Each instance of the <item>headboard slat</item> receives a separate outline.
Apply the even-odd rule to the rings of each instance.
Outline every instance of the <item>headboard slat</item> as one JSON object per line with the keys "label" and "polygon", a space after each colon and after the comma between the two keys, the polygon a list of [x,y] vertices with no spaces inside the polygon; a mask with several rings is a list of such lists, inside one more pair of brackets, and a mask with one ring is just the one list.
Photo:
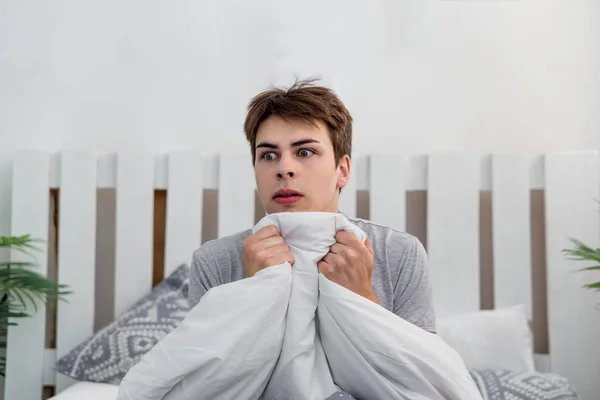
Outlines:
{"label": "headboard slat", "polygon": [[400,231],[406,231],[406,195],[407,157],[402,154],[383,154],[371,156],[369,165],[370,219],[375,222],[389,226]]}
{"label": "headboard slat", "polygon": [[[67,298],[68,302],[59,302],[57,310],[56,355],[60,358],[72,349],[74,343],[78,344],[93,334],[94,323],[96,226],[96,187],[97,167],[96,158],[92,152],[62,152],[60,159],[61,180],[58,233],[58,281],[76,289]],[[63,390],[75,382],[62,374],[56,374],[56,390]]]}
{"label": "headboard slat", "polygon": [[254,224],[255,202],[255,182],[251,159],[249,155],[245,153],[243,154],[224,154],[220,156],[219,160],[218,183],[219,181],[218,204],[218,236],[223,237],[244,230],[251,228]]}
{"label": "headboard slat", "polygon": [[203,159],[200,154],[192,152],[177,152],[169,155],[168,162],[168,178],[165,251],[164,277],[168,276],[175,268],[184,263],[189,265],[194,251],[200,247],[202,239],[203,178]]}
{"label": "headboard slat", "polygon": [[119,316],[151,290],[152,282],[154,183],[154,159],[151,154],[139,153],[119,153],[117,161],[116,214],[115,233],[115,292],[114,317]]}
{"label": "headboard slat", "polygon": [[469,154],[441,153],[431,155],[428,164],[428,179],[429,185],[427,205],[427,249],[429,253],[430,268],[434,289],[434,298],[436,313],[440,318],[461,313],[480,310],[479,222],[479,204],[480,158]]}
{"label": "headboard slat", "polygon": [[530,193],[529,186],[531,169],[529,160],[523,156],[510,154],[501,154],[492,156],[492,214],[493,236],[494,290],[494,304],[496,308],[523,303],[530,321],[532,317],[532,266],[530,216]]}
{"label": "headboard slat", "polygon": [[[34,253],[36,265],[30,269],[47,277],[48,255],[49,174],[49,154],[39,151],[23,151],[15,154],[13,169],[11,235],[18,236],[28,234],[43,241],[34,245],[42,251]],[[28,313],[34,314],[29,318],[21,318],[14,320],[18,325],[8,327],[7,340],[9,344],[6,354],[7,360],[5,382],[5,399],[36,399],[41,397],[43,373],[43,356],[45,337],[46,308],[44,304],[37,304],[37,312],[33,313],[33,305],[29,299],[24,298]],[[13,252],[11,256],[11,261],[31,261],[29,257]]]}
{"label": "headboard slat", "polygon": [[[555,153],[546,155],[545,164],[546,190],[545,194],[546,214],[548,313],[549,338],[552,367],[553,371],[569,378],[571,384],[577,388],[582,399],[596,398],[600,392],[600,362],[597,357],[600,353],[600,316],[597,307],[599,293],[581,289],[584,284],[600,280],[600,273],[584,272],[575,272],[584,266],[583,262],[566,260],[560,250],[572,247],[568,238],[574,238],[594,247],[600,242],[599,206],[595,201],[600,200],[598,156],[594,153]],[[587,368],[580,368],[583,362]]]}

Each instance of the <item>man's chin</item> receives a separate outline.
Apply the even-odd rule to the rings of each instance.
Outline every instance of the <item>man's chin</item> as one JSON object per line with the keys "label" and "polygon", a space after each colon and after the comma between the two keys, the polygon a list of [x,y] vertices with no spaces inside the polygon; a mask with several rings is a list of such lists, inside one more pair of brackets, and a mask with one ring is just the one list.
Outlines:
{"label": "man's chin", "polygon": [[294,212],[311,211],[307,209],[306,205],[296,203],[288,205],[283,205],[273,202],[267,210],[267,214],[271,214],[283,212]]}
{"label": "man's chin", "polygon": [[287,206],[276,205],[278,206],[272,208],[266,212],[269,214],[272,214],[284,212],[295,212],[304,211],[293,205]]}

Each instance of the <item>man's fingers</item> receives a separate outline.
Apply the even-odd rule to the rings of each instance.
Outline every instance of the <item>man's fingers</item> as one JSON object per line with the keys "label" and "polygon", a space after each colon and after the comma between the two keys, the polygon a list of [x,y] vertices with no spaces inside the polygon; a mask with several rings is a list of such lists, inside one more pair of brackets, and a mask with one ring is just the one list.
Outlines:
{"label": "man's fingers", "polygon": [[275,261],[280,264],[286,261],[293,265],[295,260],[288,247],[285,243],[282,243],[264,250],[261,255],[264,260],[268,260],[269,264]]}
{"label": "man's fingers", "polygon": [[333,253],[329,252],[322,259],[327,265],[328,269],[333,273],[334,272],[339,272],[340,267],[338,266],[343,265],[344,265],[344,262],[341,256]]}
{"label": "man's fingers", "polygon": [[273,236],[279,236],[278,232],[274,225],[268,225],[258,230],[253,236],[255,239],[259,241]]}
{"label": "man's fingers", "polygon": [[330,248],[330,252],[334,254],[341,254],[346,246],[340,243],[334,243]]}
{"label": "man's fingers", "polygon": [[268,249],[282,245],[286,245],[285,244],[283,240],[280,236],[272,236],[264,239],[256,243],[256,246],[260,246],[260,249]]}
{"label": "man's fingers", "polygon": [[283,254],[279,254],[274,256],[267,259],[266,260],[267,263],[269,267],[270,267],[283,264],[283,263],[287,262],[291,265],[293,265],[293,258],[287,257]]}
{"label": "man's fingers", "polygon": [[347,231],[341,230],[336,233],[336,238],[337,242],[350,247],[357,245],[361,241],[352,233]]}
{"label": "man's fingers", "polygon": [[244,249],[247,250],[257,244],[269,238],[275,238],[280,237],[275,227],[271,225],[264,227],[259,230],[255,233],[249,236],[244,240],[243,245]]}
{"label": "man's fingers", "polygon": [[255,252],[261,251],[272,247],[284,243],[283,239],[278,235],[274,236],[268,236],[258,241],[255,237],[250,237],[244,242],[245,249],[250,251]]}
{"label": "man's fingers", "polygon": [[326,260],[322,260],[317,263],[317,264],[319,272],[320,272],[328,278],[333,275],[334,269],[333,271],[333,266],[325,261]]}
{"label": "man's fingers", "polygon": [[328,257],[324,258],[320,261],[317,264],[319,272],[326,276],[329,279],[339,284],[342,282],[352,282],[356,277],[356,273],[351,269],[347,269],[340,266],[344,264],[337,264],[335,257]]}
{"label": "man's fingers", "polygon": [[279,243],[264,249],[261,253],[263,254],[265,259],[266,258],[271,257],[276,255],[289,252],[289,248],[285,243],[281,242],[282,243]]}
{"label": "man's fingers", "polygon": [[[353,248],[357,248],[358,244],[362,244],[358,238],[353,234],[349,232],[345,231],[338,231],[336,234],[336,239],[338,243],[334,244],[331,248],[333,253],[334,251],[337,255],[343,251],[343,246],[345,246]],[[372,256],[374,253],[370,240],[367,234],[365,238],[364,245]],[[338,246],[341,244],[342,246]]]}

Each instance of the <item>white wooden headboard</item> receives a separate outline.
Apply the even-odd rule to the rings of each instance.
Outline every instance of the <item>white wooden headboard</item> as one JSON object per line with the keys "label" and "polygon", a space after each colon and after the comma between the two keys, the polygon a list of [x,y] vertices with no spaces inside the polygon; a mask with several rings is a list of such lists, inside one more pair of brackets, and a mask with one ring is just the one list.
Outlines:
{"label": "white wooden headboard", "polygon": [[[341,211],[351,216],[356,214],[357,191],[368,191],[370,219],[404,230],[406,226],[406,192],[427,190],[427,242],[437,315],[441,317],[480,309],[479,198],[481,191],[492,191],[494,302],[496,308],[522,302],[532,316],[530,194],[532,189],[544,189],[549,355],[538,355],[537,366],[566,376],[579,392],[582,399],[593,399],[600,391],[600,313],[593,308],[600,298],[580,288],[592,275],[572,272],[581,266],[565,259],[560,250],[570,246],[568,238],[574,237],[593,245],[600,243],[600,216],[595,200],[599,198],[599,159],[595,151],[530,155],[442,153],[414,156],[387,154],[354,157],[351,184],[342,193]],[[58,280],[74,289],[68,303],[59,303],[56,326],[56,349],[45,349],[46,315],[43,308],[32,318],[9,330],[5,399],[40,399],[42,386],[56,386],[57,392],[72,384],[71,380],[51,371],[54,360],[94,333],[97,188],[116,188],[114,315],[120,314],[151,289],[152,279],[154,189],[167,189],[165,276],[182,263],[190,263],[192,253],[201,244],[203,189],[218,189],[218,237],[249,228],[254,224],[255,183],[249,154],[202,155],[191,151],[160,155],[141,153],[98,154],[75,151],[53,154],[37,151],[23,151],[15,155],[13,172],[12,235],[29,234],[48,241],[49,189],[59,188],[60,220],[58,224]],[[40,255],[40,271],[47,272],[46,253]]]}

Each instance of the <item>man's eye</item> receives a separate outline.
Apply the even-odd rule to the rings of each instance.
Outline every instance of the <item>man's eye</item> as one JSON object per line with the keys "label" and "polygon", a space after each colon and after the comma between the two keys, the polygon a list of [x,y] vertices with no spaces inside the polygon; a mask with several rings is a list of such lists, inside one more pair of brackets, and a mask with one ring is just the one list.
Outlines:
{"label": "man's eye", "polygon": [[310,150],[306,149],[303,149],[299,151],[299,155],[302,157],[308,157],[314,153]]}
{"label": "man's eye", "polygon": [[267,152],[262,155],[262,158],[268,161],[275,159],[276,155],[272,152]]}

